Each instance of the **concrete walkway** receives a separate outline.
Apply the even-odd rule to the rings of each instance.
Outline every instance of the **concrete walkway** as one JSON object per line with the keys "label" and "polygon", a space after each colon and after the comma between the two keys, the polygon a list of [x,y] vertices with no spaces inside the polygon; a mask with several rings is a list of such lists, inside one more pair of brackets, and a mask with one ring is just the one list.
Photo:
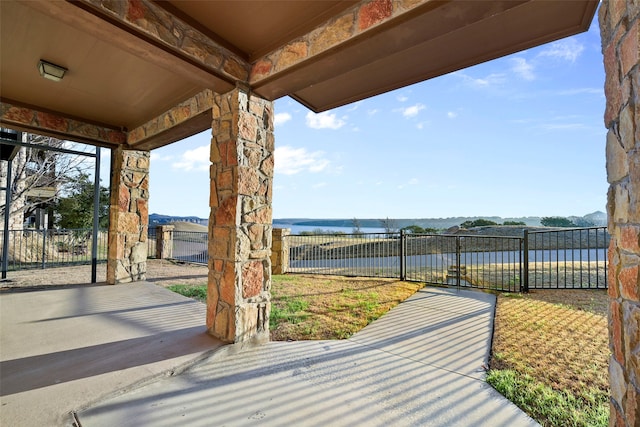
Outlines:
{"label": "concrete walkway", "polygon": [[495,299],[493,295],[464,290],[425,288],[348,340],[335,341],[274,342],[257,347],[226,346],[177,376],[167,377],[90,406],[76,413],[82,427],[107,426],[454,426],[528,426],[537,424],[483,381],[490,348]]}
{"label": "concrete walkway", "polygon": [[117,286],[95,286],[55,287],[34,291],[3,291],[0,295],[0,427],[32,427],[71,425],[70,411],[77,410],[172,372],[176,373],[218,350],[223,344],[206,333],[204,305],[150,283],[137,283]]}

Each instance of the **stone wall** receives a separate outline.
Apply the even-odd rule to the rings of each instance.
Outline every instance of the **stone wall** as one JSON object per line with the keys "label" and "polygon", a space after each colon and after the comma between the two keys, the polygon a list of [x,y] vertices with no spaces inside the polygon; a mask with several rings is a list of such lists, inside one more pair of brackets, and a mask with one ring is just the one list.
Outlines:
{"label": "stone wall", "polygon": [[289,247],[287,239],[286,241],[286,236],[290,235],[290,229],[273,229],[272,236],[272,249],[271,254],[272,274],[284,274],[287,272],[289,264]]}
{"label": "stone wall", "polygon": [[209,268],[207,312],[207,325],[213,335],[228,342],[241,342],[251,340],[268,340],[268,318],[270,307],[271,265],[270,261],[272,208],[271,207],[274,158],[273,104],[238,88],[228,93],[215,96],[213,106],[212,140],[210,158],[212,163],[210,171],[211,184],[210,195],[211,214],[209,221]]}
{"label": "stone wall", "polygon": [[608,204],[609,231],[612,236],[609,252],[610,275],[609,292],[610,299],[609,322],[611,356],[609,369],[611,389],[611,414],[610,425],[621,426],[640,426],[640,199],[640,70],[638,66],[639,48],[639,23],[640,5],[633,1],[614,0],[602,3],[599,13],[606,76],[605,91],[607,101],[604,120],[608,131],[606,144],[607,168],[607,178],[609,183]]}
{"label": "stone wall", "polygon": [[120,147],[112,150],[111,156],[112,166],[110,209],[109,239],[107,273],[107,282],[111,284],[123,283],[145,279],[146,271],[148,220],[149,176],[150,153],[146,151],[139,151],[125,150]]}

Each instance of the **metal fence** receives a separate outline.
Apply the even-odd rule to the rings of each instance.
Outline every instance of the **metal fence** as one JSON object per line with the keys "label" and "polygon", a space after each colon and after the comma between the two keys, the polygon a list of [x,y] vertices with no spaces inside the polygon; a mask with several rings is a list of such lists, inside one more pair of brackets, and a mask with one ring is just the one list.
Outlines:
{"label": "metal fence", "polygon": [[521,280],[523,267],[521,254],[522,238],[513,237],[438,235],[410,235],[404,235],[405,248],[405,279],[433,284],[450,285],[481,288],[515,292],[521,290]]}
{"label": "metal fence", "polygon": [[[197,232],[177,231],[173,230],[171,233],[171,244],[172,246],[170,258],[184,262],[204,264],[208,263],[208,232]],[[157,230],[154,226],[148,230],[148,237],[147,241],[148,249],[148,256],[151,258],[156,258]]]}
{"label": "metal fence", "polygon": [[[92,229],[55,229],[45,230],[25,229],[23,230],[9,230],[8,259],[8,270],[32,269],[72,265],[91,264],[92,242]],[[107,230],[99,230],[98,236],[97,261],[107,261],[108,234]],[[0,230],[0,255],[3,250],[4,232]]]}
{"label": "metal fence", "polygon": [[198,232],[173,231],[173,259],[175,259],[186,262],[208,264],[208,233]]}
{"label": "metal fence", "polygon": [[362,234],[341,234],[295,235],[287,236],[289,248],[289,264],[287,272],[294,273],[307,273],[329,275],[375,277],[398,277],[400,273],[400,233],[394,233],[386,234],[372,233]]}
{"label": "metal fence", "polygon": [[524,252],[526,271],[525,290],[529,289],[566,288],[581,288],[603,289],[607,288],[608,265],[607,258],[607,250],[610,240],[606,227],[592,227],[588,228],[547,231],[524,231],[523,245],[529,250]]}
{"label": "metal fence", "polygon": [[606,249],[609,243],[606,227],[587,228],[532,232],[525,232],[523,237],[468,235],[408,234],[401,233],[383,234],[292,235],[286,237],[289,248],[289,273],[331,274],[349,276],[392,277],[434,284],[479,288],[512,292],[551,288],[605,289],[607,285]]}

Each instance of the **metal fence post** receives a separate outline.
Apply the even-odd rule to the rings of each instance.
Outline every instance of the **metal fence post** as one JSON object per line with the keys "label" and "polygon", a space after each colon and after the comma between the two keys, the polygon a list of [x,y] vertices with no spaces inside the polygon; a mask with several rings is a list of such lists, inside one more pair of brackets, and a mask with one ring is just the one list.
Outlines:
{"label": "metal fence post", "polygon": [[461,284],[461,238],[460,236],[456,236],[456,270],[457,268],[456,277],[456,285],[459,289],[460,288]]}
{"label": "metal fence post", "polygon": [[405,230],[401,229],[400,232],[400,246],[399,250],[400,258],[400,280],[404,280],[406,279],[406,275],[405,242]]}
{"label": "metal fence post", "polygon": [[44,229],[42,230],[43,234],[43,239],[42,258],[42,269],[45,269],[46,267],[46,233],[46,229]]}
{"label": "metal fence post", "polygon": [[524,232],[524,237],[522,245],[523,247],[522,252],[523,267],[522,288],[521,286],[523,292],[528,293],[529,291],[529,231],[525,229]]}
{"label": "metal fence post", "polygon": [[7,163],[7,174],[5,192],[5,201],[4,224],[3,240],[2,261],[2,278],[3,280],[7,278],[9,246],[9,233],[10,211],[11,207],[12,185],[12,159],[9,159]]}

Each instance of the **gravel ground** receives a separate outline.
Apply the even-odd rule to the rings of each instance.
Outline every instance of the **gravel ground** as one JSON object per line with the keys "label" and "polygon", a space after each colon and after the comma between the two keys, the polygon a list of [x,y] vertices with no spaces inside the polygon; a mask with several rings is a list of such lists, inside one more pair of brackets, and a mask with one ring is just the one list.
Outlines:
{"label": "gravel ground", "polygon": [[[71,266],[33,270],[11,271],[7,272],[7,280],[0,282],[0,289],[23,288],[89,284],[91,280],[91,265]],[[149,259],[147,263],[147,281],[156,283],[163,286],[168,286],[174,284],[194,284],[207,283],[207,266],[201,265],[179,263],[167,260],[161,260]],[[106,280],[106,264],[98,264],[97,275],[97,281],[103,284]]]}

